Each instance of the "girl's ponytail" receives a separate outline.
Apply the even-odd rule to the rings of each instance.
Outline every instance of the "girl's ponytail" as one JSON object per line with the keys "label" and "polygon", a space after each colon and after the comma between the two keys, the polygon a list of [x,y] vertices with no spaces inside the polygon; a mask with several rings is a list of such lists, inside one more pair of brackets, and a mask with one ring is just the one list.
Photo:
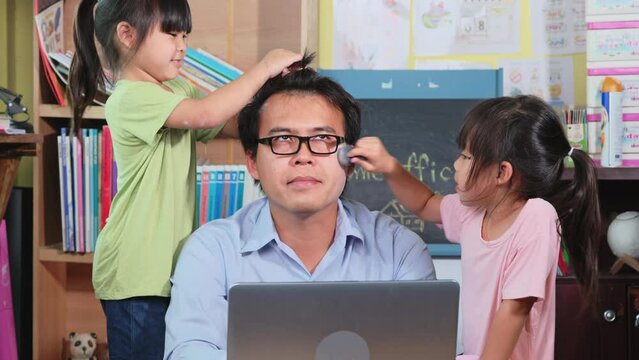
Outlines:
{"label": "girl's ponytail", "polygon": [[97,0],[81,0],[75,20],[73,36],[75,45],[75,53],[71,63],[69,83],[71,99],[73,109],[71,127],[71,131],[79,131],[81,124],[82,118],[86,108],[92,103],[97,91],[98,85],[104,85],[105,79],[94,39],[94,10]]}
{"label": "girl's ponytail", "polygon": [[602,230],[596,170],[590,157],[581,150],[571,149],[570,156],[574,163],[574,179],[569,180],[556,192],[551,201],[558,213],[560,222],[563,245],[568,251],[570,262],[578,281],[585,291],[586,297],[595,310],[598,303],[598,253],[600,241],[602,237]]}

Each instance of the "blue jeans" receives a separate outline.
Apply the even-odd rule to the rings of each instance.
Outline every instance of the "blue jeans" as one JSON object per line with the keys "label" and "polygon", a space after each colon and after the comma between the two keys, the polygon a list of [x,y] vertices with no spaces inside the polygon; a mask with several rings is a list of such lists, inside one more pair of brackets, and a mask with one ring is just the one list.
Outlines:
{"label": "blue jeans", "polygon": [[136,297],[120,300],[102,300],[101,302],[107,321],[107,337],[109,356],[111,360],[145,359],[154,360],[163,358],[165,337],[165,316],[169,303],[170,298],[164,297],[147,296],[149,297]]}

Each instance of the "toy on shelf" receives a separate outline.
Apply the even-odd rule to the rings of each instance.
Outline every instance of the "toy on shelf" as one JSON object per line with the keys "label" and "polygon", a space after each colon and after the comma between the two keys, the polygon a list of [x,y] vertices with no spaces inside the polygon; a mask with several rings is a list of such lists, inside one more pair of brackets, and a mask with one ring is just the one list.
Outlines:
{"label": "toy on shelf", "polygon": [[628,211],[620,214],[613,220],[608,229],[608,243],[613,254],[618,258],[611,268],[610,273],[615,274],[622,268],[624,264],[629,266],[639,273],[639,261],[636,259],[639,258],[639,212],[633,211]]}
{"label": "toy on shelf", "polygon": [[69,332],[69,350],[70,360],[97,360],[97,358],[94,354],[96,349],[97,343],[97,337],[96,333],[81,333]]}

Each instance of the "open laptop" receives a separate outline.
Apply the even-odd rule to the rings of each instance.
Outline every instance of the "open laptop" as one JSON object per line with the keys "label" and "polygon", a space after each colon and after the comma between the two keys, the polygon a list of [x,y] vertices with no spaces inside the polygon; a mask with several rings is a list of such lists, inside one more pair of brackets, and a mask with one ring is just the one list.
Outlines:
{"label": "open laptop", "polygon": [[229,293],[228,360],[256,359],[267,360],[304,360],[433,359],[454,359],[456,350],[459,286],[456,282],[445,280],[429,281],[326,282],[284,283],[244,283],[233,286]]}

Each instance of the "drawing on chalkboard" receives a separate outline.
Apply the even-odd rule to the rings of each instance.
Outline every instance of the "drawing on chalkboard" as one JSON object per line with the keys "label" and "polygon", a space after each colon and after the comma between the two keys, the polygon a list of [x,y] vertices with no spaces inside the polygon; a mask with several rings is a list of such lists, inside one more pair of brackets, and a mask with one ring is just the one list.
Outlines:
{"label": "drawing on chalkboard", "polygon": [[[440,194],[451,194],[455,192],[454,171],[453,164],[459,152],[456,142],[456,138],[466,112],[481,100],[397,99],[359,99],[362,110],[362,136],[377,136],[381,138],[389,152],[398,159],[405,169]],[[423,221],[403,207],[393,196],[382,175],[370,173],[357,166],[348,180],[344,196],[363,203],[372,210],[377,210],[393,218],[418,234],[429,244],[449,244],[440,228],[434,225]]]}
{"label": "drawing on chalkboard", "polygon": [[417,233],[423,233],[425,226],[425,222],[420,218],[413,214],[409,211],[401,204],[395,199],[393,199],[385,206],[379,211],[389,216],[401,224],[405,226],[411,230]]}

